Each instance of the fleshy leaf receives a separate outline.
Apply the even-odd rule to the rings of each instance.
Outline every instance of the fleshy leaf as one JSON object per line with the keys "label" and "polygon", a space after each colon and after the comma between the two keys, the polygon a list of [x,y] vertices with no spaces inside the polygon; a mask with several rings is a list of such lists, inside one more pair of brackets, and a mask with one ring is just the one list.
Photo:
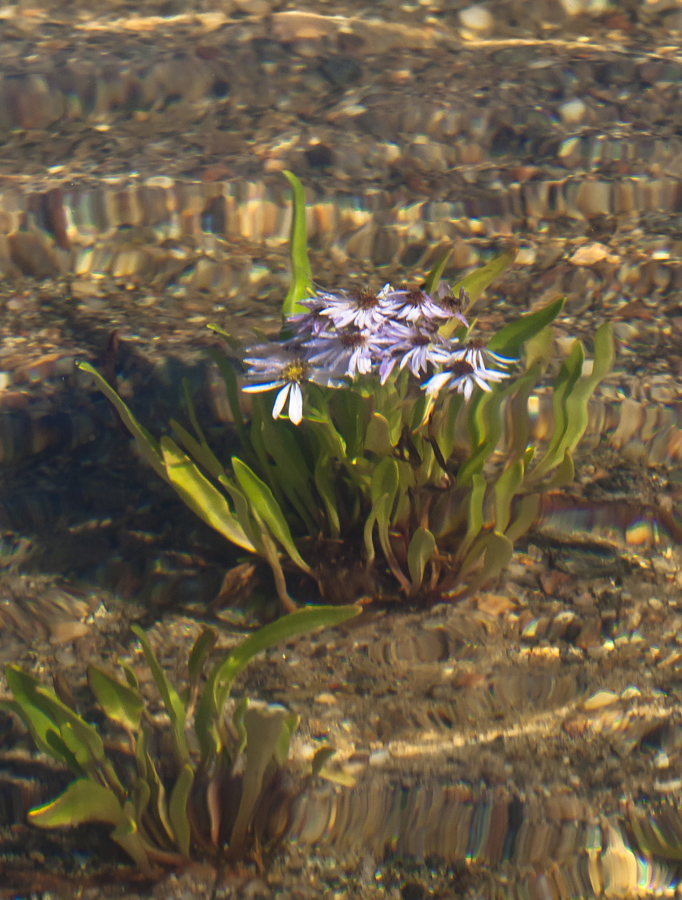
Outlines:
{"label": "fleshy leaf", "polygon": [[115,826],[119,825],[124,818],[122,806],[113,791],[87,778],[80,778],[71,782],[62,794],[52,801],[29,811],[27,816],[30,823],[43,828],[53,828],[67,826],[75,826],[88,823],[99,822]]}
{"label": "fleshy leaf", "polygon": [[441,255],[429,273],[426,279],[424,290],[427,295],[431,296],[439,284],[446,266],[448,260],[452,252],[452,248],[449,248]]}
{"label": "fleshy leaf", "polygon": [[168,480],[159,445],[149,432],[135,418],[124,402],[103,377],[88,362],[80,361],[76,364],[80,369],[88,373],[93,377],[98,388],[113,405],[127,428],[135,439],[143,456],[161,478],[166,481]]}
{"label": "fleshy leaf", "polygon": [[432,533],[427,529],[423,527],[419,527],[413,534],[408,550],[408,566],[414,590],[418,590],[421,585],[426,564],[431,559],[436,548],[436,542]]}
{"label": "fleshy leaf", "polygon": [[365,449],[378,455],[383,456],[387,456],[393,452],[393,447],[391,441],[391,435],[389,423],[386,417],[375,411],[371,417],[367,427],[365,438]]}
{"label": "fleshy leaf", "polygon": [[561,298],[534,312],[520,317],[503,328],[492,337],[488,344],[488,349],[502,355],[514,357],[518,356],[521,348],[524,343],[538,334],[558,316],[564,306],[565,298]]}
{"label": "fleshy leaf", "polygon": [[131,732],[137,731],[140,726],[140,720],[144,704],[138,692],[127,684],[123,684],[103,670],[91,664],[87,670],[88,683],[100,706],[107,716]]}
{"label": "fleshy leaf", "polygon": [[[515,259],[517,252],[515,248],[503,253],[485,265],[476,269],[452,287],[453,296],[458,297],[461,289],[465,289],[470,299],[469,307],[464,311],[465,315],[472,309],[490,283],[507,269]],[[443,337],[450,337],[460,326],[460,321],[453,317],[438,330]]]}
{"label": "fleshy leaf", "polygon": [[169,437],[165,436],[160,440],[167,480],[171,482],[183,501],[191,510],[211,527],[234,544],[252,552],[256,552],[256,548],[247,536],[238,520],[231,511],[224,495],[204,476],[190,459],[178,447]]}
{"label": "fleshy leaf", "polygon": [[208,627],[203,629],[197,638],[193,646],[188,659],[188,696],[190,704],[194,705],[198,691],[200,678],[206,659],[213,649],[217,640],[217,632],[212,628]]}
{"label": "fleshy leaf", "polygon": [[272,759],[283,729],[287,728],[286,719],[289,714],[285,707],[277,705],[270,705],[260,702],[250,702],[244,713],[243,722],[247,737],[246,751],[246,764],[244,770],[239,810],[233,828],[229,848],[229,856],[236,856],[242,852],[248,828],[263,786],[263,781],[266,769]]}
{"label": "fleshy leaf", "polygon": [[293,561],[306,573],[311,573],[310,568],[301,557],[296,547],[288,525],[280,507],[269,487],[253,473],[251,469],[237,457],[232,457],[232,464],[234,473],[241,488],[258,516],[268,527],[274,536],[285,549]]}
{"label": "fleshy leaf", "polygon": [[291,231],[289,244],[291,264],[291,281],[289,290],[283,304],[282,313],[284,319],[298,312],[306,312],[305,307],[300,306],[299,301],[311,294],[312,277],[307,248],[306,210],[305,193],[303,186],[298,178],[290,171],[284,170],[284,174],[291,186],[293,194],[292,202],[293,206]]}
{"label": "fleshy leaf", "polygon": [[130,628],[140,641],[144,655],[158,689],[171,722],[174,745],[178,761],[183,764],[189,760],[189,754],[186,742],[185,731],[185,708],[177,692],[170,683],[157,659],[147,635],[142,628],[134,623]]}
{"label": "fleshy leaf", "polygon": [[498,478],[495,484],[495,526],[498,531],[505,532],[509,523],[512,502],[515,495],[519,490],[522,484],[524,471],[522,460],[517,460],[508,465]]}
{"label": "fleshy leaf", "polygon": [[194,771],[191,763],[187,762],[181,768],[171,794],[168,807],[169,820],[173,829],[176,844],[183,856],[189,857],[190,851],[191,831],[187,811],[187,805],[194,778]]}
{"label": "fleshy leaf", "polygon": [[248,637],[211,670],[198,703],[195,718],[195,730],[201,749],[203,760],[208,760],[215,751],[221,747],[216,737],[214,724],[229,694],[233,681],[257,654],[279,643],[300,635],[309,633],[320,627],[333,627],[361,613],[361,606],[322,606],[300,609],[264,626]]}

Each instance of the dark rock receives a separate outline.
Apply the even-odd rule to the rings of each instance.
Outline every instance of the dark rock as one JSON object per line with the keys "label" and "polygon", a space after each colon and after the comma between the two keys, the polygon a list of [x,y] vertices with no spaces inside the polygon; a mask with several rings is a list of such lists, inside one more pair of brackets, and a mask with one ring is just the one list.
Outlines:
{"label": "dark rock", "polygon": [[325,59],[320,66],[320,70],[330,83],[336,87],[344,87],[359,80],[362,74],[362,68],[356,60],[350,57],[344,56],[335,56]]}

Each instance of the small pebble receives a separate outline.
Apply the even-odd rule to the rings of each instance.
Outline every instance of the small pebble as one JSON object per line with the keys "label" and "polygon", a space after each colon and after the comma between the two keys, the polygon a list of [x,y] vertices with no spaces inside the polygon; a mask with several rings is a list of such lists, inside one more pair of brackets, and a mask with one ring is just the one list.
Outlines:
{"label": "small pebble", "polygon": [[474,5],[460,10],[459,15],[460,21],[463,27],[472,31],[479,33],[487,33],[493,30],[494,24],[494,20],[492,15],[484,6],[478,5]]}
{"label": "small pebble", "polygon": [[581,123],[583,120],[587,111],[587,106],[581,99],[575,99],[562,104],[559,108],[559,113],[564,124],[573,125]]}

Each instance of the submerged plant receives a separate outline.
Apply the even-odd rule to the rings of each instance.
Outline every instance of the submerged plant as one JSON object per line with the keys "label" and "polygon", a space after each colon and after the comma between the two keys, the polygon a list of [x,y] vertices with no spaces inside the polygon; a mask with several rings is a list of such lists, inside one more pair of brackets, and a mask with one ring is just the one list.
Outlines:
{"label": "submerged plant", "polygon": [[[202,672],[218,635],[208,627],[198,637],[188,659],[188,685],[181,695],[166,677],[143,630],[133,625],[168,716],[173,758],[163,761],[159,752],[162,735],[148,711],[133,668],[123,663],[124,682],[98,666],[88,667],[88,684],[111,726],[125,734],[125,742],[114,748],[105,744],[98,730],[28,673],[10,664],[4,673],[13,698],[0,707],[21,717],[39,750],[64,764],[76,777],[58,798],[28,813],[29,822],[44,829],[98,822],[112,826],[111,836],[145,872],[155,864],[175,866],[197,855],[230,859],[241,859],[251,838],[255,814],[278,771],[286,763],[290,739],[299,719],[284,707],[240,698],[228,719],[226,706],[235,678],[259,652],[316,628],[334,626],[360,613],[358,606],[307,608],[285,616],[253,633],[211,668],[202,690],[200,683]],[[313,761],[313,772],[321,771],[330,754],[326,746]]]}
{"label": "submerged plant", "polygon": [[[422,286],[385,286],[379,291],[321,291],[312,286],[306,245],[304,193],[300,181],[287,172],[295,196],[291,236],[292,282],[283,306],[283,327],[278,340],[263,339],[244,348],[219,326],[210,326],[226,339],[235,363],[219,352],[213,354],[224,379],[242,451],[224,465],[209,448],[187,396],[195,436],[173,420],[177,442],[165,435],[158,442],[139,424],[117,394],[90,365],[81,364],[115,406],[150,464],[200,517],[237,546],[266,560],[272,569],[280,599],[287,610],[296,608],[286,588],[282,556],[317,583],[323,596],[338,593],[339,572],[330,571],[324,560],[332,556],[352,558],[350,585],[370,596],[400,591],[406,597],[436,600],[478,587],[498,575],[511,558],[514,542],[537,518],[541,493],[573,480],[572,455],[587,426],[587,404],[597,384],[610,370],[614,353],[611,326],[605,323],[594,334],[594,359],[588,372],[581,343],[575,341],[553,384],[553,431],[542,447],[531,444],[528,399],[550,366],[553,342],[551,324],[563,307],[562,299],[514,320],[485,342],[476,337],[472,310],[486,287],[514,261],[514,251],[506,252],[450,288],[441,279],[449,254],[441,258]],[[247,422],[240,406],[239,366],[246,369],[240,390],[251,395],[252,414]]]}

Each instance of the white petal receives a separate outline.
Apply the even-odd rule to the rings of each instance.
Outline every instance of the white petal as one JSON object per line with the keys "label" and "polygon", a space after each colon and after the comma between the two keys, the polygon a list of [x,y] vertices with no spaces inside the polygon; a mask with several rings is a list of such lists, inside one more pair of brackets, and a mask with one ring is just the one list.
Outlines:
{"label": "white petal", "polygon": [[448,372],[443,372],[432,376],[423,386],[427,393],[428,394],[437,394],[445,384],[452,379],[452,373]]}
{"label": "white petal", "polygon": [[278,419],[283,409],[291,388],[292,387],[291,383],[287,383],[280,391],[277,396],[273,408],[272,413],[273,419]]}
{"label": "white petal", "polygon": [[461,393],[463,393],[466,403],[470,400],[473,390],[473,381],[469,378],[465,378],[461,386]]}
{"label": "white petal", "polygon": [[290,420],[296,425],[298,425],[302,418],[302,393],[300,385],[297,382],[291,385],[290,397],[288,411]]}
{"label": "white petal", "polygon": [[286,383],[280,379],[280,380],[275,381],[263,384],[244,385],[241,389],[245,392],[262,392],[281,387]]}

